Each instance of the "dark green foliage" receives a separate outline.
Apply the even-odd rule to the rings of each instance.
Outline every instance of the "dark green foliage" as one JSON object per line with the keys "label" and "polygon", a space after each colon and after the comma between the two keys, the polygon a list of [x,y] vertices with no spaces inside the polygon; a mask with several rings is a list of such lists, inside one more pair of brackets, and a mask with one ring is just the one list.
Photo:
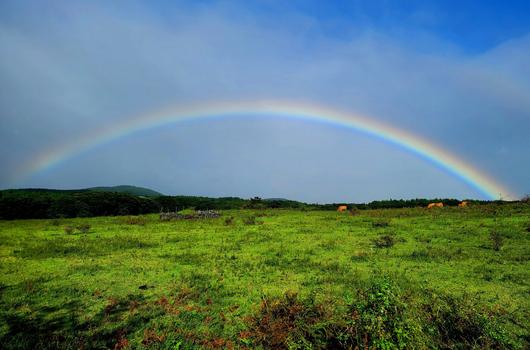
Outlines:
{"label": "dark green foliage", "polygon": [[225,225],[230,226],[228,225],[233,225],[234,221],[234,217],[233,216],[230,216],[226,217],[224,221]]}
{"label": "dark green foliage", "polygon": [[390,220],[386,219],[379,219],[379,220],[372,222],[372,227],[377,228],[386,227],[390,225]]}
{"label": "dark green foliage", "polygon": [[219,210],[236,209],[242,209],[248,201],[235,197],[230,197],[214,198],[190,196],[161,196],[154,199],[162,211],[179,211],[185,209],[192,208],[198,210],[202,210],[215,209]]}
{"label": "dark green foliage", "polygon": [[251,215],[243,218],[243,223],[246,225],[254,225],[258,222],[256,222],[256,217],[255,215]]}
{"label": "dark green foliage", "polygon": [[458,297],[447,295],[433,293],[429,297],[423,307],[427,321],[423,328],[427,331],[432,338],[436,339],[439,348],[446,349],[467,349],[471,348],[482,349],[506,349],[514,347],[510,340],[510,336],[502,324],[502,321],[507,317],[502,312],[492,310],[480,305],[477,298],[472,298],[468,295]]}
{"label": "dark green foliage", "polygon": [[348,315],[345,323],[347,326],[341,332],[340,337],[343,348],[356,347],[361,347],[381,349],[404,349],[408,347],[412,344],[414,329],[405,314],[408,306],[404,301],[397,286],[388,278],[381,278],[376,280],[366,289],[360,289],[358,292],[358,300],[349,305]]}
{"label": "dark green foliage", "polygon": [[0,191],[0,219],[56,218],[63,217],[67,218],[76,217],[108,216],[113,215],[134,215],[157,212],[160,206],[152,199],[144,198],[122,193],[82,191],[84,192],[60,191],[56,192],[50,191],[9,191]]}
{"label": "dark green foliage", "polygon": [[382,235],[377,238],[372,240],[373,243],[376,248],[388,248],[392,247],[395,243],[395,239],[393,236],[386,234],[387,235]]}
{"label": "dark green foliage", "polygon": [[[74,190],[27,189],[0,191],[0,219],[61,218],[127,215],[135,215],[160,212],[175,211],[186,209],[206,210],[211,209],[219,210],[240,209],[259,209],[276,208],[310,210],[336,210],[338,204],[312,204],[282,199],[262,199],[257,197],[247,200],[236,197],[213,198],[190,196],[155,196],[157,192],[132,186],[118,186],[116,187],[98,187],[90,189]],[[391,200],[357,204],[351,203],[347,207],[357,208],[349,213],[355,215],[358,209],[375,209],[425,207],[431,202],[443,202],[445,206],[456,206],[460,200],[452,199],[429,199]],[[493,201],[499,208],[491,209],[496,211],[503,205],[510,202],[502,201]],[[489,202],[469,200],[470,204],[483,204]]]}
{"label": "dark green foliage", "polygon": [[267,349],[284,349],[323,348],[326,342],[326,321],[330,316],[322,305],[316,304],[314,300],[310,298],[305,300],[301,300],[296,293],[288,292],[281,298],[263,299],[260,306],[259,312],[254,316],[249,317],[249,331],[247,335],[252,340],[255,345],[259,345]]}
{"label": "dark green foliage", "polygon": [[134,225],[145,226],[147,222],[147,218],[142,216],[128,216],[124,218],[120,221],[122,222],[129,225]]}
{"label": "dark green foliage", "polygon": [[91,225],[89,224],[83,223],[85,224],[81,224],[76,227],[81,233],[88,233],[91,227]]}
{"label": "dark green foliage", "polygon": [[518,346],[511,342],[509,334],[502,325],[504,314],[482,306],[467,297],[455,297],[443,294],[433,294],[427,291],[413,297],[425,300],[423,303],[409,302],[413,296],[402,292],[400,288],[388,277],[377,277],[366,287],[356,289],[353,301],[347,304],[345,308],[333,308],[328,304],[315,302],[314,297],[302,299],[297,294],[288,292],[282,298],[264,298],[257,313],[247,319],[249,330],[244,333],[252,345],[270,349],[398,349],[421,348],[457,349],[503,349],[514,348]]}
{"label": "dark green foliage", "polygon": [[492,243],[492,246],[493,250],[498,251],[501,249],[504,241],[504,237],[503,236],[500,232],[496,231],[492,231],[490,235],[490,239]]}

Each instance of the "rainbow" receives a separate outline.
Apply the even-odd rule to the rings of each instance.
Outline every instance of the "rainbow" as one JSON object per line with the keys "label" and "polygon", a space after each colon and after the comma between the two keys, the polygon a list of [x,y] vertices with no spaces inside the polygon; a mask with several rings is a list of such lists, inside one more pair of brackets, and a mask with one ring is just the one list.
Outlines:
{"label": "rainbow", "polygon": [[88,134],[65,146],[55,149],[49,150],[35,158],[20,169],[18,179],[32,176],[42,172],[97,146],[101,145],[142,130],[157,128],[169,124],[192,119],[215,118],[258,115],[281,117],[326,123],[358,131],[375,137],[404,149],[445,170],[463,181],[489,199],[495,199],[501,196],[505,199],[516,197],[509,190],[456,156],[444,150],[433,143],[394,127],[363,116],[314,105],[305,102],[299,103],[280,101],[251,101],[249,102],[218,102],[185,107],[181,106],[166,109],[142,115]]}

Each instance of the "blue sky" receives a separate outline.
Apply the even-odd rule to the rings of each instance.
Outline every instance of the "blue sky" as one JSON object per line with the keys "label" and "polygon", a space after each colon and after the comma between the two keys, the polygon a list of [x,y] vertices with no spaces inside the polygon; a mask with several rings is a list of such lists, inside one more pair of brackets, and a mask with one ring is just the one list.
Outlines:
{"label": "blue sky", "polygon": [[319,202],[441,196],[482,198],[480,193],[445,172],[408,153],[361,134],[322,125],[273,119],[227,119],[223,122],[194,121],[133,135],[84,153],[53,168],[29,177],[18,177],[17,169],[50,149],[62,147],[91,132],[164,107],[221,100],[285,99],[300,100],[362,114],[428,139],[502,183],[521,196],[530,192],[530,35],[530,4],[522,1],[172,1],[85,2],[79,1],[3,1],[0,5],[0,144],[0,187],[50,187],[67,188],[102,185],[131,184],[146,186],[171,194],[221,195],[280,197]]}

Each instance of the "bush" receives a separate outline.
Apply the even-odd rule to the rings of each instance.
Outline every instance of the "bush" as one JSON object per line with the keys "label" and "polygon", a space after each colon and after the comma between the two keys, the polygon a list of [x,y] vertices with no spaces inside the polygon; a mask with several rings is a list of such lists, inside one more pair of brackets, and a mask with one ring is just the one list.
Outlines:
{"label": "bush", "polygon": [[372,227],[376,228],[387,227],[390,225],[390,220],[386,219],[382,219],[372,222]]}
{"label": "bush", "polygon": [[123,223],[131,225],[136,225],[145,226],[147,222],[147,220],[145,217],[139,216],[126,216],[122,221]]}
{"label": "bush", "polygon": [[408,305],[404,302],[399,290],[389,278],[382,278],[372,282],[369,287],[358,291],[358,301],[349,305],[349,317],[347,321],[347,326],[342,332],[342,337],[345,341],[342,348],[353,348],[358,347],[374,349],[404,349],[410,347],[413,334],[413,330],[405,315]]}
{"label": "bush", "polygon": [[423,307],[428,321],[425,326],[426,329],[435,340],[437,348],[454,349],[466,349],[470,348],[485,349],[498,349],[513,348],[509,341],[507,332],[501,324],[501,319],[500,315],[484,307],[480,307],[474,299],[466,295],[458,297],[433,293],[428,299]]}
{"label": "bush", "polygon": [[260,345],[266,349],[280,349],[323,348],[319,344],[324,345],[326,340],[325,333],[325,329],[321,326],[329,316],[322,305],[316,304],[313,299],[302,300],[298,298],[297,293],[287,292],[283,297],[266,299],[262,300],[258,314],[248,318],[249,330],[246,335],[253,340],[254,345]]}
{"label": "bush", "polygon": [[243,218],[243,223],[246,225],[255,225],[256,223],[256,216],[252,215],[250,216],[246,216],[248,217]]}
{"label": "bush", "polygon": [[91,225],[85,223],[85,224],[78,225],[77,228],[81,233],[88,233],[91,227]]}
{"label": "bush", "polygon": [[327,304],[315,302],[314,296],[302,299],[290,291],[281,297],[263,298],[258,313],[247,318],[248,330],[240,333],[240,341],[253,348],[276,349],[420,349],[428,348],[439,349],[492,349],[525,348],[519,344],[515,343],[502,325],[506,312],[501,309],[491,309],[466,296],[458,297],[422,290],[405,294],[389,277],[376,277],[368,286],[355,289],[352,300],[346,302],[343,308],[331,307]]}
{"label": "bush", "polygon": [[350,216],[355,216],[359,214],[359,210],[355,207],[352,207],[349,211]]}
{"label": "bush", "polygon": [[372,240],[373,243],[376,248],[388,248],[392,247],[395,243],[395,240],[393,236],[389,235],[382,235],[377,238]]}
{"label": "bush", "polygon": [[234,221],[234,217],[230,216],[229,216],[225,218],[224,223],[227,226],[233,225]]}
{"label": "bush", "polygon": [[497,231],[493,231],[490,235],[490,239],[492,243],[492,246],[493,250],[498,251],[502,248],[504,240],[504,237]]}
{"label": "bush", "polygon": [[64,232],[67,234],[73,234],[75,229],[73,226],[65,226],[64,228]]}

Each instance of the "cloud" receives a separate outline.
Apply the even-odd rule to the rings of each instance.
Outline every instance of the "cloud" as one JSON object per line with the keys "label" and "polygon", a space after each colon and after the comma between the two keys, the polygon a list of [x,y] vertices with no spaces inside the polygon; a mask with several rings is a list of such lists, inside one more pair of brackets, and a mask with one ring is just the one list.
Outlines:
{"label": "cloud", "polygon": [[[480,54],[464,54],[458,47],[428,32],[420,31],[409,38],[397,37],[383,28],[368,25],[331,36],[317,17],[291,12],[278,16],[266,16],[248,8],[240,9],[225,3],[198,5],[182,3],[162,8],[134,2],[126,10],[107,3],[57,2],[53,6],[8,4],[0,25],[0,147],[11,151],[0,154],[0,161],[6,165],[0,175],[0,185],[8,186],[9,170],[50,148],[58,147],[102,126],[170,105],[216,100],[240,100],[260,98],[298,99],[363,113],[420,135],[449,150],[508,185],[521,194],[529,191],[530,165],[530,76],[524,59],[530,55],[530,36],[511,40]],[[87,165],[71,163],[50,176],[36,177],[22,185],[41,186],[54,185],[81,186],[95,177],[83,175],[89,167],[98,167],[98,156]],[[394,157],[407,157],[388,150],[386,158],[373,144],[364,144],[362,163],[371,174],[383,170],[368,162],[371,155],[392,165]],[[416,194],[456,194],[448,188],[456,188],[458,193],[474,194],[439,175],[433,193],[423,189]],[[225,168],[219,154],[208,152],[212,164],[219,169],[218,178],[229,180],[228,170],[237,164],[236,158]],[[231,189],[241,195],[252,195],[265,179],[261,176],[238,190],[237,183]],[[404,188],[394,194],[405,196],[409,189],[404,171],[400,178],[389,180],[395,188]],[[100,180],[121,182],[124,172],[109,165],[107,175]],[[420,160],[410,160],[408,173],[422,172],[434,176]],[[349,164],[328,164],[338,171],[369,182],[367,178],[347,170]],[[327,177],[309,164],[305,165],[315,181],[327,181]],[[182,191],[162,176],[158,188],[168,191]],[[306,137],[291,126],[292,141],[307,145]],[[132,143],[130,156],[120,154],[134,163],[143,152]],[[179,155],[180,161],[195,172],[204,166]],[[147,150],[161,154],[166,145],[153,139]],[[266,164],[271,176],[286,165],[279,161]],[[276,197],[289,189],[289,185],[276,178]],[[275,131],[260,123],[262,138],[271,140]],[[232,133],[242,136],[257,131],[240,125]],[[147,171],[126,166],[127,171],[138,171],[138,180],[149,178]],[[206,127],[191,130],[190,142],[206,132]],[[359,197],[367,199],[384,196],[367,191]],[[220,184],[200,193],[221,193]],[[326,160],[333,146],[327,146],[319,158]],[[373,183],[366,186],[378,186],[383,179],[373,176]],[[260,170],[248,171],[248,178],[257,177]],[[328,197],[339,196],[342,190],[335,188]],[[300,186],[299,193],[307,192],[312,185]],[[264,148],[259,157],[273,158]],[[190,180],[189,187],[199,190],[199,185]],[[171,159],[160,159],[160,168]],[[69,172],[79,177],[72,182]]]}

